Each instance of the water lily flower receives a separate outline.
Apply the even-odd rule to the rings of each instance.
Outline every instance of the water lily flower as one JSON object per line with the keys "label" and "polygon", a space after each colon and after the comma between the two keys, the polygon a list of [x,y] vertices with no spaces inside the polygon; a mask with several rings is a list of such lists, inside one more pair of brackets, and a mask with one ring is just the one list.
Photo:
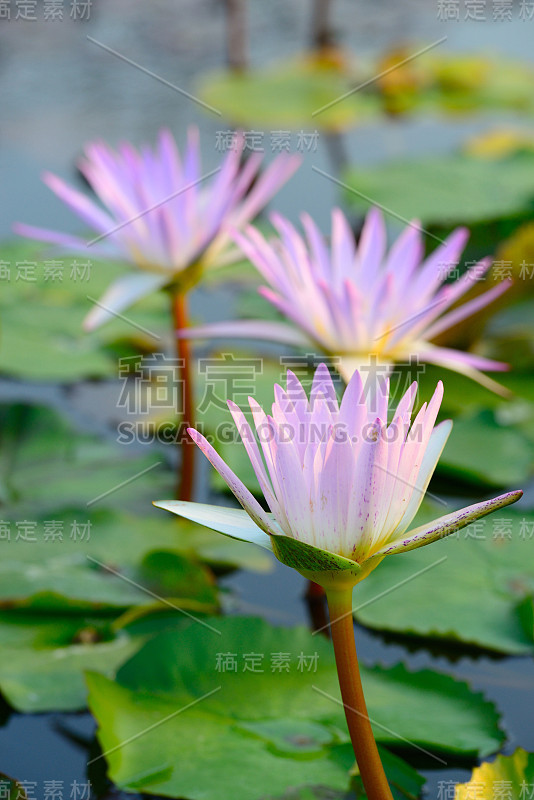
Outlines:
{"label": "water lily flower", "polygon": [[378,380],[375,391],[367,394],[359,372],[355,370],[339,405],[329,370],[322,364],[316,370],[309,399],[297,377],[288,370],[286,390],[276,385],[272,414],[266,414],[254,399],[249,399],[257,438],[241,410],[229,400],[228,404],[270,511],[266,512],[202,434],[192,429],[188,430],[193,439],[220,474],[245,510],[239,510],[202,504],[160,501],[156,505],[227,535],[255,543],[272,550],[281,561],[299,570],[304,576],[320,584],[358,583],[388,555],[403,553],[435,541],[458,530],[481,517],[518,500],[522,493],[518,490],[462,509],[410,530],[410,525],[418,510],[450,432],[451,420],[435,425],[443,394],[441,381],[429,403],[423,405],[412,423],[411,418],[417,387],[415,381],[398,404],[388,425],[388,381]]}
{"label": "water lily flower", "polygon": [[504,280],[479,296],[457,307],[451,308],[489,269],[492,260],[486,258],[471,267],[455,282],[446,282],[448,277],[457,267],[468,236],[466,228],[457,229],[425,259],[422,232],[418,222],[411,222],[387,252],[386,230],[382,212],[374,207],[367,215],[358,245],[342,210],[333,209],[330,247],[311,218],[305,214],[301,215],[304,237],[282,216],[273,214],[271,220],[279,236],[270,242],[251,225],[233,237],[268,284],[258,291],[292,323],[241,320],[208,325],[183,334],[189,336],[230,336],[263,338],[303,347],[315,347],[332,358],[345,380],[349,380],[355,368],[367,367],[372,361],[382,368],[416,359],[460,372],[497,391],[503,391],[499,385],[480,372],[484,370],[506,370],[508,365],[474,354],[438,346],[432,340],[446,330],[491,302],[510,287],[510,281]]}
{"label": "water lily flower", "polygon": [[198,280],[204,268],[213,267],[241,256],[229,238],[228,228],[240,228],[253,219],[295,171],[299,163],[299,157],[282,153],[259,175],[263,154],[254,152],[242,167],[240,161],[245,142],[242,135],[237,135],[235,147],[226,154],[220,167],[206,174],[202,172],[198,130],[192,126],[188,133],[188,143],[182,158],[170,131],[161,130],[156,148],[144,147],[138,152],[130,143],[122,143],[116,152],[102,141],[89,144],[79,165],[80,170],[105,208],[52,174],[44,174],[44,182],[96,232],[91,240],[21,224],[15,228],[19,234],[57,245],[68,252],[124,261],[132,265],[134,270],[114,282],[85,319],[86,330],[94,329],[144,296],[160,288],[181,283],[187,288]]}
{"label": "water lily flower", "polygon": [[369,800],[393,800],[375,741],[361,683],[355,644],[352,614],[352,594],[353,586],[369,574],[386,556],[403,553],[441,539],[493,511],[518,500],[523,492],[514,491],[448,514],[432,522],[410,529],[451,429],[450,420],[435,425],[444,390],[440,381],[430,402],[424,404],[412,422],[417,383],[413,384],[398,404],[388,425],[389,385],[380,379],[372,392],[366,393],[358,370],[352,376],[339,405],[328,369],[322,364],[316,370],[309,398],[295,375],[288,370],[286,390],[276,385],[272,414],[267,415],[253,399],[249,400],[258,439],[240,409],[229,401],[229,406],[270,511],[266,511],[201,434],[192,429],[188,432],[232,490],[244,510],[175,501],[158,501],[155,505],[234,538],[255,543],[272,550],[278,559],[325,588],[330,615],[330,624],[343,706],[358,767]]}

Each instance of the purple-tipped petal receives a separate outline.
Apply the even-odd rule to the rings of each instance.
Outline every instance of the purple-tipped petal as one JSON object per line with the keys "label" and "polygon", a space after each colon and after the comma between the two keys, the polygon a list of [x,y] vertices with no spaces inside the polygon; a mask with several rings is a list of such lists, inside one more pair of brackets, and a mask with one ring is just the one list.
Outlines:
{"label": "purple-tipped petal", "polygon": [[[497,297],[506,288],[500,287],[451,311],[447,311],[491,265],[489,258],[482,260],[456,281],[445,283],[451,271],[456,268],[468,235],[466,229],[458,229],[422,263],[423,243],[419,222],[410,223],[386,255],[386,233],[382,212],[372,208],[368,214],[357,247],[348,222],[339,209],[333,211],[330,246],[308,215],[301,216],[306,238],[301,236],[297,229],[279,214],[271,215],[279,239],[268,241],[250,225],[243,234],[234,233],[235,240],[269,285],[260,288],[260,294],[325,353],[338,359],[337,370],[348,383],[355,369],[362,369],[376,359],[378,367],[388,368],[417,354],[422,360],[432,349],[431,339],[450,326],[474,313]],[[490,361],[483,368],[492,369]]]}
{"label": "purple-tipped petal", "polygon": [[234,320],[208,324],[176,331],[177,337],[187,339],[201,339],[230,338],[257,339],[276,342],[298,346],[310,346],[310,340],[297,329],[285,323],[272,321],[250,320]]}
{"label": "purple-tipped petal", "polygon": [[62,179],[50,173],[45,173],[43,180],[53,192],[68,205],[88,224],[101,234],[108,234],[115,226],[113,218],[107,214],[84,195],[68,186]]}
{"label": "purple-tipped petal", "polygon": [[210,462],[223,478],[234,495],[257,526],[267,533],[278,533],[273,527],[273,523],[257,501],[242,482],[228,466],[211,445],[196,429],[189,428],[188,433]]}

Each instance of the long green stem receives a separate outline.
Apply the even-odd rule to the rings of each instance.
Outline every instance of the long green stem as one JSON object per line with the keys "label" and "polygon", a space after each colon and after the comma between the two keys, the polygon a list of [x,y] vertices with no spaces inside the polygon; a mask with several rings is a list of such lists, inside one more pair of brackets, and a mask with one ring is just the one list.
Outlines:
{"label": "long green stem", "polygon": [[[178,471],[176,493],[177,499],[189,501],[192,497],[194,482],[194,472],[196,449],[195,445],[187,434],[187,428],[195,425],[194,402],[190,343],[188,339],[176,338],[176,351],[180,376],[179,384],[183,393],[183,411],[178,430],[178,441],[182,454],[181,462],[178,463]],[[184,292],[174,291],[171,296],[173,325],[175,336],[177,330],[182,329],[188,326],[188,318],[186,296]]]}
{"label": "long green stem", "polygon": [[382,765],[368,715],[361,680],[354,638],[354,627],[352,615],[352,586],[338,589],[327,589],[327,597],[330,616],[331,631],[342,698],[349,732],[360,774],[368,800],[392,800],[392,795]]}

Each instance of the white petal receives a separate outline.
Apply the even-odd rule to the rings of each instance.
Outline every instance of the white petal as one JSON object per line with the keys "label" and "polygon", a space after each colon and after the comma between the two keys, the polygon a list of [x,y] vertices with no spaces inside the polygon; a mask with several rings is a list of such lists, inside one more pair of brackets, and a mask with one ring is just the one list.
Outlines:
{"label": "white petal", "polygon": [[125,275],[114,282],[108,289],[85,318],[83,326],[85,330],[89,331],[93,330],[112,318],[146,295],[161,288],[169,282],[171,276],[148,272],[139,272]]}
{"label": "white petal", "polygon": [[183,501],[171,501],[155,501],[153,505],[219,532],[232,538],[256,544],[272,551],[270,536],[257,527],[245,510]]}

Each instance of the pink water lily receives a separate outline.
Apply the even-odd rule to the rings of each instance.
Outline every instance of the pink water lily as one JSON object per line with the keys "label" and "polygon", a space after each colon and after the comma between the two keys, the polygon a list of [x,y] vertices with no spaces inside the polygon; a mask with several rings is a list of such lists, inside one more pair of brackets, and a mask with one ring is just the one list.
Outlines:
{"label": "pink water lily", "polygon": [[208,325],[185,334],[189,336],[229,336],[265,338],[304,347],[316,347],[336,360],[340,372],[348,381],[355,368],[367,367],[373,359],[379,366],[403,363],[415,358],[460,372],[498,391],[503,389],[479,370],[507,370],[507,365],[474,354],[437,346],[432,341],[436,336],[488,304],[509,288],[509,280],[501,281],[485,293],[451,310],[452,306],[490,269],[491,259],[485,259],[470,268],[455,282],[446,282],[448,274],[457,269],[468,235],[466,228],[457,229],[425,259],[422,231],[417,221],[409,224],[388,251],[383,214],[375,207],[368,212],[358,245],[347,220],[341,210],[333,209],[330,247],[310,216],[302,214],[303,236],[281,215],[272,215],[272,222],[279,236],[270,242],[254,227],[248,226],[243,233],[236,232],[234,238],[268,284],[259,290],[293,325],[281,322],[261,322],[244,320]]}
{"label": "pink water lily", "polygon": [[276,385],[272,414],[266,414],[252,398],[250,402],[256,437],[241,410],[229,400],[229,406],[269,509],[267,513],[202,434],[190,428],[190,435],[227,483],[244,510],[165,500],[154,504],[237,539],[253,542],[272,550],[279,559],[322,585],[338,581],[355,583],[367,575],[386,555],[402,553],[445,537],[481,517],[518,500],[523,492],[514,491],[451,513],[416,528],[410,528],[450,432],[451,420],[435,425],[444,390],[440,381],[430,402],[422,406],[412,422],[412,410],[418,386],[414,383],[399,402],[388,425],[389,388],[386,381],[379,381],[375,391],[368,397],[358,371],[354,372],[339,405],[329,370],[322,364],[316,370],[309,399],[295,375],[288,370],[286,390]]}
{"label": "pink water lily", "polygon": [[135,270],[114,282],[85,320],[85,329],[93,329],[149,293],[184,278],[187,284],[193,283],[204,268],[219,265],[241,256],[228,237],[229,228],[240,228],[254,218],[295,171],[300,159],[285,153],[278,156],[258,178],[263,154],[255,153],[241,166],[244,137],[237,136],[235,146],[224,158],[220,167],[204,174],[201,165],[198,130],[190,127],[187,146],[182,158],[170,132],[161,130],[157,148],[144,147],[138,151],[128,143],[121,144],[116,152],[102,141],[89,144],[79,167],[104,207],[68,185],[57,176],[47,173],[43,180],[95,233],[91,240],[21,224],[16,226],[17,232],[25,236],[54,244],[72,253],[125,261],[134,266]]}

